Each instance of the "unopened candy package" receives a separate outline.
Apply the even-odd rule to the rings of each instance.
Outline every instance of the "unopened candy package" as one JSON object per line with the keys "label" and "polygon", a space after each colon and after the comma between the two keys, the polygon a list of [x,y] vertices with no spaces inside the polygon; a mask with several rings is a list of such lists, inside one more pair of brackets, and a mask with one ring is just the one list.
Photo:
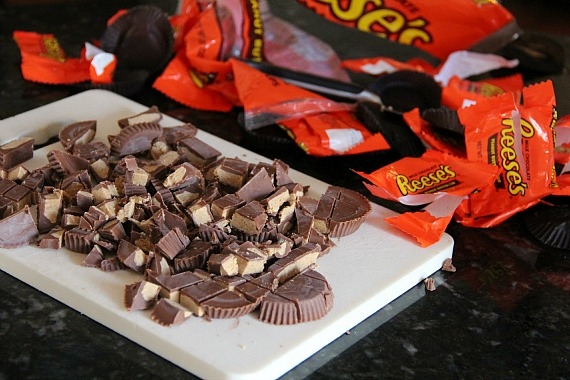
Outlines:
{"label": "unopened candy package", "polygon": [[469,197],[469,201],[457,210],[457,220],[462,224],[478,227],[488,227],[496,225],[514,214],[535,204],[542,198],[555,192],[557,188],[554,161],[554,153],[555,143],[553,131],[557,118],[553,85],[549,80],[524,88],[522,94],[523,103],[518,103],[514,94],[508,93],[481,100],[472,106],[460,109],[458,115],[465,128],[465,135],[467,158],[472,161],[488,163],[500,168],[500,174],[495,182]]}

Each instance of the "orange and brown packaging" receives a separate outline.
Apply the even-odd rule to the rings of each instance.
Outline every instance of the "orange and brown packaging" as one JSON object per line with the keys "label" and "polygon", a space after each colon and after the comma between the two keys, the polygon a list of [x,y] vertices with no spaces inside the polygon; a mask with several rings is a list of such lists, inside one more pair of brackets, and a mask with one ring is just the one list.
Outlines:
{"label": "orange and brown packaging", "polygon": [[390,224],[414,237],[423,248],[438,241],[452,218],[457,207],[464,198],[495,180],[499,172],[497,167],[484,163],[468,161],[436,150],[428,150],[420,157],[406,157],[369,174],[356,172],[370,182],[365,185],[373,195],[389,200],[396,201],[410,206],[427,205],[422,210],[414,212],[408,212],[384,219]]}
{"label": "orange and brown packaging", "polygon": [[557,187],[554,165],[554,150],[555,144],[553,130],[556,120],[554,89],[550,80],[523,88],[523,104],[518,103],[516,97],[512,92],[480,100],[476,104],[458,111],[460,121],[464,125],[467,156],[468,160],[494,165],[500,169],[500,174],[494,183],[469,196],[468,202],[464,202],[457,211],[456,218],[462,224],[478,227],[488,227],[496,225],[514,214],[535,204],[543,197],[556,191]]}
{"label": "orange and brown packaging", "polygon": [[397,43],[414,46],[429,53],[438,59],[443,59],[455,51],[475,48],[479,51],[488,52],[495,51],[512,40],[520,30],[513,15],[498,2],[493,0],[460,0],[441,2],[429,0],[415,0],[414,2],[394,0],[361,1],[357,0],[297,0],[303,5],[328,20],[348,27],[357,29]]}
{"label": "orange and brown packaging", "polygon": [[66,54],[53,34],[42,34],[33,32],[21,31],[14,31],[13,36],[20,50],[22,59],[21,66],[22,73],[25,79],[31,81],[48,84],[73,84],[88,81],[90,80],[90,62],[82,58],[69,58]]}

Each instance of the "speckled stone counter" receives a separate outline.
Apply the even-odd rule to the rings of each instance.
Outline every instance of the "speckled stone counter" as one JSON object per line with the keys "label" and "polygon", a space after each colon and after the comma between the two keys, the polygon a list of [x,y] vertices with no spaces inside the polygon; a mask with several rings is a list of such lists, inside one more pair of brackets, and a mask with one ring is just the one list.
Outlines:
{"label": "speckled stone counter", "polygon": [[[447,231],[455,240],[454,257],[455,273],[439,272],[434,275],[437,289],[429,293],[419,284],[285,375],[286,379],[418,378],[425,379],[519,379],[526,378],[563,379],[570,377],[570,254],[566,251],[545,248],[531,237],[523,223],[525,213],[519,213],[498,227],[487,229],[470,229],[452,222]],[[189,373],[0,270],[0,379],[96,379],[169,379],[194,378]],[[91,1],[83,0],[31,6],[0,6],[0,120],[74,94],[78,89],[61,86],[41,85],[24,81],[21,76],[19,51],[12,39],[12,30],[19,29],[55,34],[66,49],[77,50],[84,42],[100,36],[107,19],[119,9],[150,2],[173,13],[176,1]],[[149,87],[130,98],[145,105],[158,105],[162,111],[261,154],[281,158],[294,168],[327,182],[364,191],[360,179],[347,169],[373,170],[389,159],[389,155],[372,156],[358,160],[308,157],[297,149],[267,149],[246,139],[237,123],[238,111],[222,114],[190,110],[168,99]],[[414,49],[396,45],[326,24],[294,3],[273,0],[274,13],[294,22],[330,43],[343,58],[371,55],[385,55],[403,59],[422,54]],[[563,115],[570,112],[570,81],[567,74],[551,76],[555,86],[559,113]],[[570,38],[554,35],[566,47],[566,67],[569,63]],[[529,82],[544,79],[534,73]]]}

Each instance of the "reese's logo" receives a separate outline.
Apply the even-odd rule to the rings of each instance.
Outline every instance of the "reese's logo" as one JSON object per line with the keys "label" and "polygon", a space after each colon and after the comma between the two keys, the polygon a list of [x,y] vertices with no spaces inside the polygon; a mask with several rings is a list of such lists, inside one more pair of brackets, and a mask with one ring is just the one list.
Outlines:
{"label": "reese's logo", "polygon": [[441,190],[455,184],[455,182],[444,185],[445,182],[453,179],[456,177],[456,173],[447,165],[439,165],[439,168],[424,175],[420,176],[416,179],[410,179],[405,175],[399,174],[395,176],[396,183],[402,195],[406,196],[407,195],[417,193],[427,193]]}
{"label": "reese's logo", "polygon": [[[417,17],[412,19],[408,19],[405,14],[397,10],[385,7],[383,0],[365,0],[345,2],[341,2],[341,0],[317,0],[318,2],[327,4],[332,14],[342,22],[354,24],[356,28],[362,31],[375,34],[383,38],[398,42],[398,43],[410,45],[417,41],[424,43],[428,43],[432,42],[432,38],[426,29],[428,21],[421,17]],[[405,5],[410,12],[418,11],[413,4],[406,2]]]}
{"label": "reese's logo", "polygon": [[[517,157],[517,151],[515,147],[516,140],[514,131],[515,125],[512,118],[507,118],[502,121],[502,127],[498,141],[498,149],[497,153],[500,166],[506,171],[504,176],[507,186],[507,191],[512,195],[517,195],[524,196],[528,185],[525,181],[524,176],[521,172],[520,157]],[[520,129],[522,138],[531,138],[535,135],[535,130],[532,124],[525,120],[521,119]]]}

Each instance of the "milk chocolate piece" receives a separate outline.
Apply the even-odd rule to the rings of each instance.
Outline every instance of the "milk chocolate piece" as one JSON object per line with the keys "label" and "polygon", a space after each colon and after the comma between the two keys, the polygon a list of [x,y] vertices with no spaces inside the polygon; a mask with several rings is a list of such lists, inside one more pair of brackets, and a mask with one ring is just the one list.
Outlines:
{"label": "milk chocolate piece", "polygon": [[64,127],[59,133],[59,139],[64,148],[68,151],[72,151],[75,145],[81,145],[89,143],[94,137],[96,132],[97,122],[96,120],[89,120],[85,121],[82,121],[70,124]]}
{"label": "milk chocolate piece", "polygon": [[293,240],[286,236],[278,232],[276,241],[264,242],[260,247],[269,258],[271,257],[282,258],[288,255],[294,245]]}
{"label": "milk chocolate piece", "polygon": [[95,235],[95,232],[82,229],[78,227],[74,227],[74,228],[68,231],[64,235],[64,243],[65,247],[72,251],[86,254],[90,252],[93,247],[93,239]]}
{"label": "milk chocolate piece", "polygon": [[232,188],[239,189],[243,185],[246,180],[248,173],[249,168],[249,164],[245,161],[241,160],[237,158],[223,158],[220,163],[214,171],[215,178],[218,178],[219,182]]}
{"label": "milk chocolate piece", "polygon": [[101,262],[101,270],[105,272],[111,272],[121,270],[123,270],[127,268],[117,256],[113,256],[105,259]]}
{"label": "milk chocolate piece", "polygon": [[282,186],[277,189],[271,194],[261,201],[262,205],[265,205],[266,211],[269,215],[277,215],[280,209],[283,204],[289,201],[290,196],[289,192],[287,188]]}
{"label": "milk chocolate piece", "polygon": [[24,245],[30,242],[39,235],[35,222],[30,210],[29,206],[25,206],[23,209],[1,220],[0,221],[0,248],[11,248]]}
{"label": "milk chocolate piece", "polygon": [[153,141],[154,140],[162,135],[162,129],[160,125],[156,123],[140,123],[138,124],[130,125],[122,129],[119,134],[114,137],[110,143],[111,149],[111,153],[121,157],[127,155],[140,153],[149,150]]}
{"label": "milk chocolate piece", "polygon": [[175,190],[187,187],[191,185],[199,184],[203,188],[205,185],[204,178],[202,172],[197,168],[191,164],[186,162],[176,167],[172,169],[174,169],[166,178],[163,182],[163,186],[171,190]]}
{"label": "milk chocolate piece", "polygon": [[317,207],[314,214],[314,227],[319,231],[323,233],[329,233],[329,223],[331,215],[332,215],[335,202],[336,199],[332,195],[323,194],[319,200]]}
{"label": "milk chocolate piece", "polygon": [[245,201],[241,199],[233,193],[229,193],[213,201],[210,208],[212,214],[215,219],[231,219],[233,214],[237,209],[245,204]]}
{"label": "milk chocolate piece", "polygon": [[255,235],[261,233],[267,219],[267,215],[262,205],[257,201],[252,201],[237,209],[234,213],[231,220],[231,226],[249,235]]}
{"label": "milk chocolate piece", "polygon": [[5,178],[1,178],[3,179],[0,179],[0,195],[4,195],[7,191],[16,185],[16,182],[9,180]]}
{"label": "milk chocolate piece", "polygon": [[101,264],[104,259],[104,255],[102,249],[97,245],[96,244],[93,248],[87,255],[82,262],[82,266],[89,267],[98,268],[102,265]]}
{"label": "milk chocolate piece", "polygon": [[210,242],[201,240],[192,240],[187,248],[177,255],[174,259],[174,268],[176,272],[188,271],[192,271],[196,269],[205,267],[207,261],[209,257],[215,250],[216,246]]}
{"label": "milk chocolate piece", "polygon": [[153,283],[144,280],[132,284],[126,285],[124,291],[124,303],[127,310],[142,310],[150,308],[156,303],[160,288],[159,286]]}
{"label": "milk chocolate piece", "polygon": [[216,160],[221,156],[221,152],[211,146],[203,141],[195,137],[190,137],[178,141],[178,147],[190,162],[200,168],[203,168]]}
{"label": "milk chocolate piece", "polygon": [[201,196],[203,192],[203,188],[197,184],[193,184],[178,190],[173,191],[172,193],[177,202],[184,206],[189,206],[193,202],[197,200]]}
{"label": "milk chocolate piece", "polygon": [[156,250],[172,260],[183,250],[187,247],[190,242],[189,237],[184,234],[179,228],[175,227],[175,228],[171,230],[159,240],[155,246]]}
{"label": "milk chocolate piece", "polygon": [[79,171],[89,169],[89,161],[80,157],[75,156],[65,151],[57,150],[53,150],[48,152],[47,156],[49,163],[59,175],[68,175]]}
{"label": "milk chocolate piece", "polygon": [[[277,288],[275,294],[292,301],[296,306],[298,314],[298,323],[313,321],[320,319],[328,313],[327,302],[323,293],[317,291],[304,284],[309,284],[303,280],[310,279],[299,274],[294,278]],[[299,276],[300,280],[295,281]]]}
{"label": "milk chocolate piece", "polygon": [[451,258],[446,258],[444,261],[442,266],[442,270],[450,272],[456,272],[456,267],[453,265],[452,260]]}
{"label": "milk chocolate piece", "polygon": [[205,313],[204,309],[201,304],[205,301],[227,290],[224,287],[218,283],[210,279],[207,279],[199,283],[184,288],[180,290],[180,304],[188,309],[201,318]]}
{"label": "milk chocolate piece", "polygon": [[191,272],[184,272],[171,275],[149,273],[149,280],[161,286],[160,296],[179,303],[179,292],[182,288],[196,284],[204,280],[202,278]]}
{"label": "milk chocolate piece", "polygon": [[270,290],[264,287],[258,285],[250,281],[240,284],[235,287],[235,291],[243,295],[247,299],[251,302],[255,304],[259,304],[263,298],[269,294]]}
{"label": "milk chocolate piece", "polygon": [[216,254],[211,254],[207,262],[207,267],[209,272],[220,275],[225,276],[234,276],[239,273],[238,260],[236,254],[223,252]]}
{"label": "milk chocolate piece", "polygon": [[252,242],[245,242],[240,245],[235,254],[237,260],[238,272],[242,276],[244,275],[261,273],[264,269],[265,264],[267,260],[267,256]]}
{"label": "milk chocolate piece", "polygon": [[329,222],[329,237],[339,237],[346,236],[355,232],[365,220],[371,209],[370,201],[363,195],[355,191],[348,189],[333,186],[329,186],[326,193],[339,193]]}
{"label": "milk chocolate piece", "polygon": [[17,211],[23,209],[27,205],[31,205],[31,193],[30,189],[24,186],[18,184],[8,190],[4,195],[4,197],[13,201],[14,203],[14,210]]}
{"label": "milk chocolate piece", "polygon": [[159,324],[163,326],[167,326],[178,325],[182,323],[188,319],[192,314],[191,312],[178,303],[172,301],[168,299],[159,299],[155,306],[153,311],[151,315],[151,319]]}
{"label": "milk chocolate piece", "polygon": [[63,192],[55,189],[53,193],[39,194],[38,217],[38,229],[40,233],[44,233],[48,231],[53,227],[60,222],[61,213],[63,205]]}
{"label": "milk chocolate piece", "polygon": [[186,123],[178,126],[164,128],[163,132],[163,136],[164,140],[168,145],[175,146],[179,142],[185,139],[194,137],[197,133],[198,130],[197,127],[190,123]]}
{"label": "milk chocolate piece", "polygon": [[319,200],[312,198],[308,196],[303,196],[298,199],[298,200],[297,204],[299,209],[300,209],[304,211],[308,214],[310,215],[314,215],[317,210],[319,204]]}
{"label": "milk chocolate piece", "polygon": [[143,273],[146,268],[147,255],[142,249],[131,243],[125,240],[121,240],[117,249],[117,256],[122,263],[126,266],[139,273]]}
{"label": "milk chocolate piece", "polygon": [[258,305],[233,292],[227,290],[201,303],[201,305],[204,311],[207,316],[214,319],[229,318],[237,318],[250,313]]}
{"label": "milk chocolate piece", "polygon": [[290,300],[273,293],[269,293],[261,301],[260,306],[259,321],[277,325],[290,325],[299,323],[299,318],[297,306],[294,302]]}
{"label": "milk chocolate piece", "polygon": [[217,276],[213,277],[213,280],[219,283],[223,286],[228,290],[230,291],[234,291],[236,287],[242,284],[246,283],[247,280],[244,277],[236,275],[230,276],[222,275]]}
{"label": "milk chocolate piece", "polygon": [[110,154],[110,147],[104,143],[100,141],[92,141],[90,142],[81,144],[73,146],[72,153],[77,156],[92,162],[96,161],[100,159],[107,159]]}
{"label": "milk chocolate piece", "polygon": [[4,178],[15,181],[20,182],[24,180],[29,174],[30,173],[25,167],[21,165],[17,165],[17,166],[13,168],[8,171]]}
{"label": "milk chocolate piece", "polygon": [[124,118],[117,120],[118,124],[121,128],[125,128],[132,125],[136,124],[145,123],[158,123],[162,119],[162,115],[157,106],[152,106],[147,110],[129,117]]}
{"label": "milk chocolate piece", "polygon": [[93,162],[90,164],[90,168],[94,176],[97,181],[102,182],[109,179],[110,178],[111,170],[106,160],[101,159],[97,159],[97,160]]}
{"label": "milk chocolate piece", "polygon": [[0,168],[7,170],[11,169],[33,157],[33,151],[34,139],[30,137],[21,137],[13,140],[0,146]]}
{"label": "milk chocolate piece", "polygon": [[190,206],[187,210],[195,226],[198,226],[212,222],[213,222],[214,218],[210,210],[210,204],[204,200],[200,199]]}
{"label": "milk chocolate piece", "polygon": [[278,278],[280,283],[284,283],[296,275],[302,272],[314,264],[321,253],[320,246],[312,243],[308,243],[300,247],[294,249],[286,256],[278,260],[267,269],[274,273]]}
{"label": "milk chocolate piece", "polygon": [[235,238],[235,236],[219,225],[215,223],[211,223],[206,225],[204,224],[200,225],[198,229],[198,233],[200,238],[201,239],[208,242],[215,243],[215,244],[224,242],[230,239]]}
{"label": "milk chocolate piece", "polygon": [[424,280],[424,284],[427,291],[433,291],[436,289],[435,280],[432,278],[427,278]]}
{"label": "milk chocolate piece", "polygon": [[177,227],[182,233],[187,234],[188,230],[186,223],[183,218],[165,209],[161,209],[153,214],[152,219],[160,229],[162,235],[166,235],[169,231]]}
{"label": "milk chocolate piece", "polygon": [[38,247],[42,248],[57,249],[61,248],[63,240],[64,229],[60,227],[55,227],[46,234],[41,237],[38,243]]}
{"label": "milk chocolate piece", "polygon": [[43,189],[45,181],[45,179],[41,172],[37,171],[33,171],[26,177],[22,183],[22,185],[26,187],[35,192],[40,192],[42,188]]}
{"label": "milk chocolate piece", "polygon": [[235,192],[235,195],[247,202],[255,200],[259,201],[271,194],[275,189],[273,182],[266,169],[262,168],[242,186]]}

